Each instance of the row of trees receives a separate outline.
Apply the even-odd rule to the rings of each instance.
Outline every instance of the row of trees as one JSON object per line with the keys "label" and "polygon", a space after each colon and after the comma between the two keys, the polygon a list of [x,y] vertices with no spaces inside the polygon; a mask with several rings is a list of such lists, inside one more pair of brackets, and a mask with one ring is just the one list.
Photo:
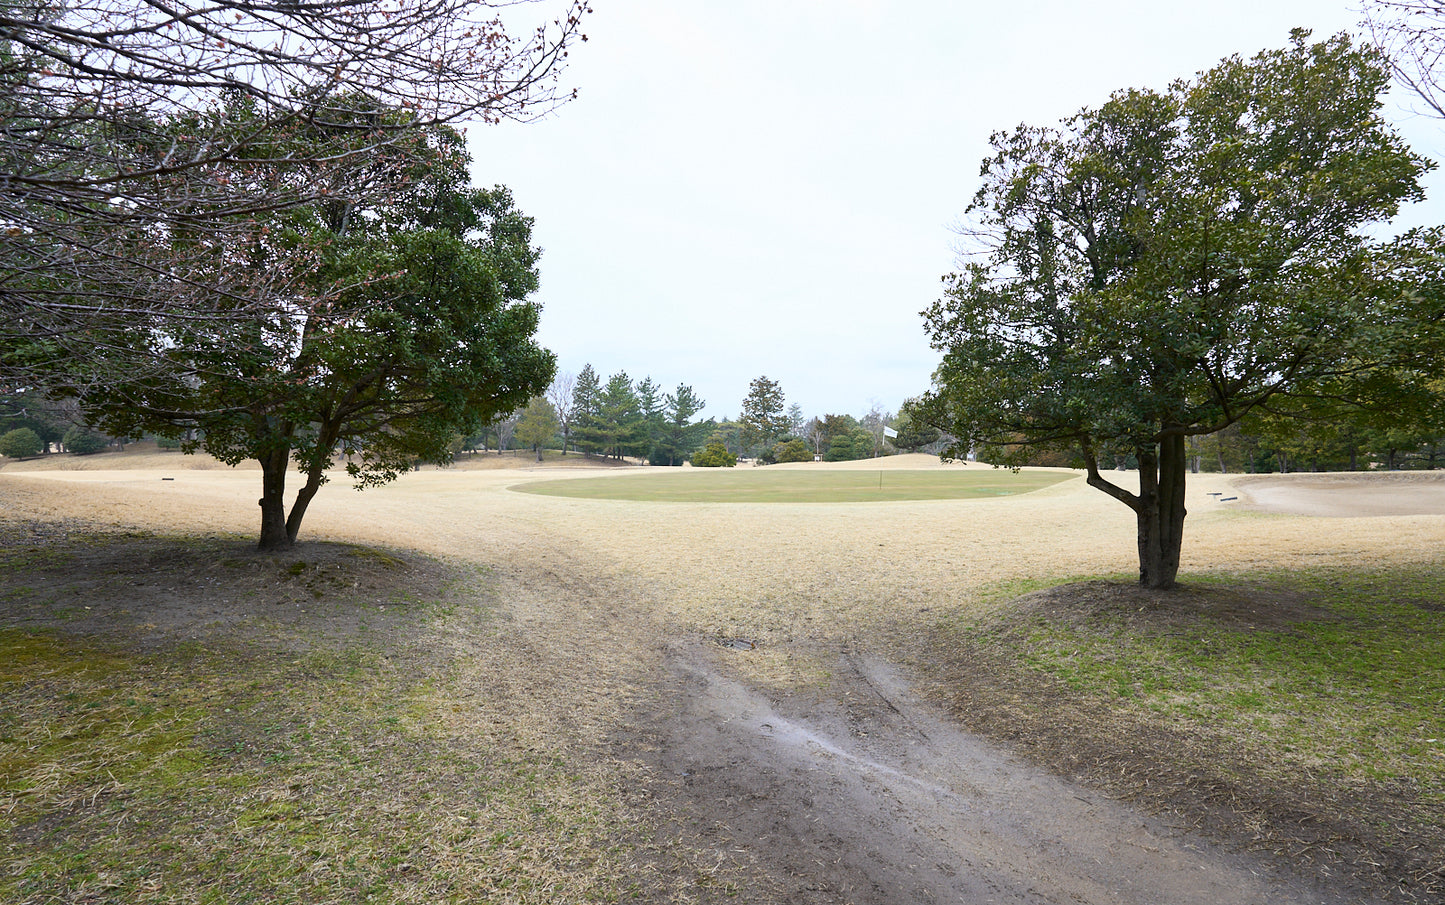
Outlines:
{"label": "row of trees", "polygon": [[[503,448],[512,442],[539,452],[548,447],[611,458],[637,458],[659,466],[681,466],[684,460],[697,464],[751,457],[765,464],[795,461],[843,461],[916,451],[936,453],[943,447],[940,433],[912,414],[912,401],[896,415],[875,406],[859,418],[831,413],[805,419],[801,406],[788,404],[779,383],[763,375],[752,381],[737,419],[694,419],[706,404],[687,384],[665,394],[650,376],[633,382],[625,371],[613,375],[604,383],[589,363],[577,374],[563,373],[545,393],[491,425],[485,437]],[[695,458],[706,447],[714,447],[722,453]]]}
{"label": "row of trees", "polygon": [[[788,405],[779,383],[765,376],[753,379],[737,419],[695,418],[706,404],[689,385],[681,384],[671,393],[664,392],[650,376],[634,382],[626,372],[618,372],[603,382],[589,363],[578,374],[562,373],[544,395],[535,396],[525,407],[496,420],[482,433],[467,440],[472,446],[493,443],[501,450],[514,444],[537,452],[540,461],[542,449],[574,450],[588,456],[639,459],[655,465],[708,464],[735,464],[739,458],[754,458],[761,462],[842,461],[920,450],[937,453],[942,446],[940,433],[913,415],[911,402],[896,416],[875,406],[860,418],[845,414],[827,414],[807,419],[799,405]],[[703,457],[700,452],[711,446],[714,452]]]}
{"label": "row of trees", "polygon": [[[1218,432],[1187,438],[1185,446],[1187,470],[1192,473],[1255,473],[1330,472],[1429,469],[1445,468],[1445,436],[1438,425],[1430,431],[1406,425],[1376,428],[1354,423],[1308,421],[1292,417],[1260,417],[1238,422]],[[982,452],[983,460],[1006,464],[1082,468],[1085,464],[1077,450],[1053,450],[1021,445],[1006,445],[1002,451]],[[1137,469],[1138,463],[1129,446],[1100,447],[1098,465],[1099,469]]]}
{"label": "row of trees", "polygon": [[706,404],[689,385],[680,384],[671,392],[666,392],[649,376],[635,382],[625,371],[613,374],[603,383],[589,362],[578,374],[561,373],[543,393],[535,396],[525,406],[495,421],[490,428],[502,449],[509,438],[522,447],[536,450],[540,461],[542,449],[551,448],[614,459],[634,458],[660,465],[681,465],[703,444],[716,427],[714,419],[693,420]]}

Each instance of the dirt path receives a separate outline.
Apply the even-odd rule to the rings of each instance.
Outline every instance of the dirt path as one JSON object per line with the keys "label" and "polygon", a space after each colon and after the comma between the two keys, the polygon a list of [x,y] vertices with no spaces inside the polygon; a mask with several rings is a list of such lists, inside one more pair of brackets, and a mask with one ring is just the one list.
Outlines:
{"label": "dirt path", "polygon": [[659,741],[653,759],[660,776],[707,820],[721,845],[744,848],[780,883],[788,903],[979,903],[1239,903],[1341,903],[1353,901],[1287,876],[1258,858],[1232,853],[1189,832],[1051,776],[936,717],[888,662],[858,654],[843,654],[829,690],[776,699],[729,675],[728,659],[749,654],[689,642],[667,646],[667,679],[677,689],[671,705],[651,721]]}
{"label": "dirt path", "polygon": [[[526,711],[529,733],[575,756],[610,757],[641,763],[646,800],[697,859],[711,858],[742,888],[719,901],[810,903],[1331,903],[1349,901],[1252,855],[1240,854],[1042,772],[942,720],[910,690],[908,680],[860,640],[884,618],[966,601],[988,579],[1129,567],[1129,521],[1101,496],[1071,485],[1045,491],[1028,501],[859,506],[669,507],[524,497],[504,490],[516,477],[426,472],[363,498],[333,487],[308,524],[314,536],[408,546],[488,568],[505,604],[505,644],[477,645],[472,686],[498,719]],[[47,517],[78,515],[169,530],[251,530],[255,475],[208,472],[161,485],[155,475],[87,472],[0,480],[0,488]],[[1194,502],[1198,557],[1248,544],[1263,557],[1277,535],[1303,547],[1288,525],[1211,511],[1204,484]],[[1437,521],[1383,520],[1370,532],[1324,539],[1310,549],[1344,556],[1414,531],[1438,547],[1443,532]],[[759,642],[757,649],[733,650],[715,642],[736,636]],[[1083,548],[1074,543],[1082,528],[1098,541]]]}

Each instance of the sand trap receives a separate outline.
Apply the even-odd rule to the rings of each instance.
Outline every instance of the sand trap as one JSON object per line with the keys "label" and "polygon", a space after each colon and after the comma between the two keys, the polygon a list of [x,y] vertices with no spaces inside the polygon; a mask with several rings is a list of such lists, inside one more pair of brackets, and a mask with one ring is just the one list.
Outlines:
{"label": "sand trap", "polygon": [[1246,508],[1292,515],[1334,517],[1360,517],[1445,515],[1445,472],[1395,472],[1391,473],[1342,473],[1241,476],[1233,481]]}

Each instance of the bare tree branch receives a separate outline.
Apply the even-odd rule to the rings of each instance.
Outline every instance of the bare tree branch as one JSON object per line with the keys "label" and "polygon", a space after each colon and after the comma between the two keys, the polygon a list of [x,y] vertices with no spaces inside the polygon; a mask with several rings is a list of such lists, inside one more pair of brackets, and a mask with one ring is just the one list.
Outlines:
{"label": "bare tree branch", "polygon": [[[569,47],[580,38],[586,0],[557,0],[561,13],[531,30],[509,31],[507,23],[528,3],[460,0],[260,0],[100,0],[78,5],[55,0],[8,0],[0,4],[0,381],[34,383],[43,375],[83,384],[124,357],[127,367],[166,367],[164,350],[147,343],[159,324],[249,317],[293,307],[324,314],[327,294],[303,290],[314,262],[305,254],[283,255],[277,240],[287,211],[314,204],[343,220],[370,198],[403,190],[412,176],[404,161],[438,124],[535,119],[572,96],[558,81]],[[259,257],[271,262],[264,268],[235,266]]]}
{"label": "bare tree branch", "polygon": [[1365,10],[1366,18],[1364,22],[1373,43],[1389,60],[1395,78],[1428,106],[1431,115],[1445,119],[1445,64],[1445,8],[1445,0],[1368,0]]}

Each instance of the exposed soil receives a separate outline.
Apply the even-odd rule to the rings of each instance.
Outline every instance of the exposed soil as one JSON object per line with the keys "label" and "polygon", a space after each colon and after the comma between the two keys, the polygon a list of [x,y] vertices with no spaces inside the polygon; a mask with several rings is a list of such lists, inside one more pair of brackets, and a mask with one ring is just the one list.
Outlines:
{"label": "exposed soil", "polygon": [[1185,821],[1155,816],[1071,780],[1060,778],[943,718],[923,702],[895,667],[871,655],[840,650],[829,685],[804,694],[770,695],[733,677],[728,660],[750,654],[693,642],[668,647],[668,676],[677,688],[674,702],[650,723],[659,775],[705,819],[717,847],[746,847],[783,884],[782,901],[793,903],[1130,903],[1338,903],[1359,901],[1356,892],[1301,876],[1268,860],[1209,840]]}
{"label": "exposed soil", "polygon": [[[985,554],[1009,559],[994,504],[941,504],[927,512],[982,514],[954,536],[925,524],[915,548],[899,532],[923,509],[870,509],[866,540],[847,547],[852,588],[830,563],[862,508],[779,508],[780,525],[749,525],[750,510],[653,513],[640,506],[514,499],[490,489],[481,497],[441,475],[376,497],[360,519],[334,488],[337,516],[313,516],[319,534],[416,547],[486,569],[508,627],[505,647],[450,629],[444,638],[480,690],[473,712],[495,720],[527,719],[527,731],[573,757],[633,760],[645,767],[631,803],[660,834],[730,879],[668,900],[803,903],[1338,903],[1386,899],[1399,893],[1391,880],[1417,863],[1398,853],[1360,849],[1346,820],[1287,832],[1310,790],[1280,789],[1189,773],[1202,756],[1190,739],[1124,724],[1110,712],[1079,712],[1045,683],[1026,683],[1012,665],[926,634],[890,635],[942,600],[964,596],[959,539],[970,542],[961,561],[978,569]],[[401,638],[410,630],[405,608],[351,612],[345,588],[434,587],[449,568],[426,559],[351,545],[309,543],[286,557],[258,557],[245,539],[206,539],[200,548],[143,534],[98,539],[119,524],[207,532],[246,526],[255,505],[228,516],[225,506],[254,495],[250,483],[156,487],[154,472],[140,477],[98,475],[75,500],[50,491],[50,480],[0,481],[8,525],[0,543],[22,554],[4,581],[62,582],[72,591],[60,602],[37,592],[0,599],[4,625],[128,635],[146,646],[209,636],[307,641],[364,632]],[[1306,601],[1239,588],[1208,600],[1185,593],[1166,602],[1100,582],[1028,598],[1019,604],[1074,619],[1126,606],[1150,620],[1183,620],[1205,605],[1245,628],[1321,617]],[[903,580],[857,558],[866,546],[886,563],[913,548],[913,582],[938,584],[901,612]],[[1020,504],[1066,534],[1089,507],[1056,490],[1064,505]],[[1340,802],[1351,821],[1388,817],[1390,800]],[[896,662],[923,654],[942,658],[918,686]],[[716,542],[710,569],[689,537],[689,520]],[[930,529],[953,547],[954,559],[933,564]],[[1029,575],[1041,569],[1020,546],[1012,568]],[[809,528],[831,543],[789,544]],[[777,550],[777,563],[764,564],[758,550]],[[1436,537],[1438,525],[1405,527]]]}

